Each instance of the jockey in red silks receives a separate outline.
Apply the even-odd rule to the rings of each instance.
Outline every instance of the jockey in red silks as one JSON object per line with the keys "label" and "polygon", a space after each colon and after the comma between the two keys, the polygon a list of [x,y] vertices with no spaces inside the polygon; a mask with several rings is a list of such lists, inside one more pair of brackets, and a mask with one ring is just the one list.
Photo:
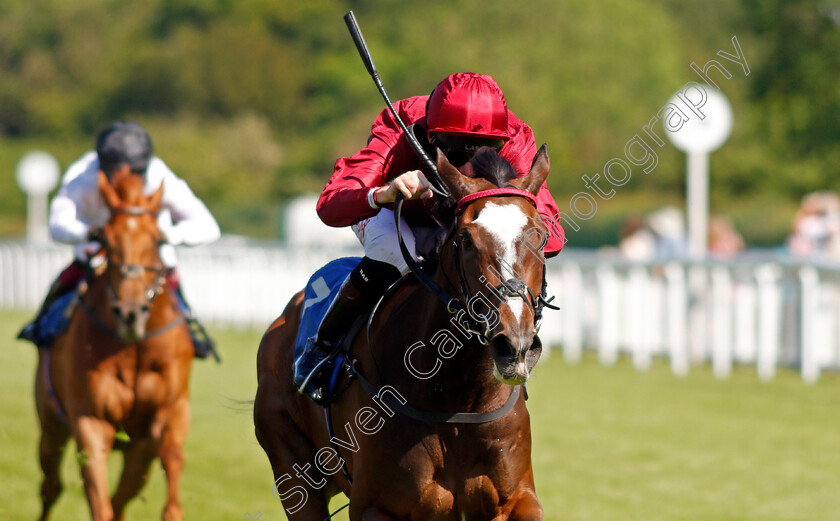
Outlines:
{"label": "jockey in red silks", "polygon": [[69,167],[62,180],[61,187],[50,205],[49,226],[51,236],[56,241],[74,246],[75,259],[53,282],[35,319],[22,330],[18,337],[38,344],[40,340],[39,321],[58,298],[75,289],[88,272],[88,262],[102,249],[101,230],[110,219],[110,212],[100,192],[98,185],[99,171],[104,172],[110,181],[114,173],[128,165],[131,172],[144,178],[144,194],[151,195],[163,184],[162,210],[158,220],[160,229],[166,240],[160,247],[160,259],[167,269],[167,281],[178,296],[189,326],[197,358],[203,358],[215,352],[213,343],[192,313],[183,297],[176,266],[174,245],[197,245],[211,243],[220,237],[220,229],[215,219],[204,204],[191,190],[185,181],[175,175],[162,160],[154,155],[151,139],[146,131],[140,124],[130,121],[115,121],[97,136],[96,150],[87,152]]}
{"label": "jockey in red silks", "polygon": [[[392,206],[398,192],[406,198],[401,226],[408,251],[421,253],[440,236],[440,227],[432,218],[434,201],[429,182],[420,170],[422,164],[390,111],[386,108],[374,122],[367,146],[349,158],[338,158],[334,171],[317,204],[317,213],[325,224],[336,227],[351,226],[364,248],[365,256],[344,282],[322,321],[316,336],[309,340],[294,365],[294,380],[300,392],[320,403],[324,400],[324,375],[319,367],[359,315],[369,309],[391,284],[409,269],[400,251]],[[439,83],[430,96],[416,96],[394,103],[399,115],[421,143],[427,143],[431,157],[435,146],[441,149],[451,163],[467,176],[471,174],[469,160],[477,149],[483,146],[493,147],[511,164],[520,177],[529,172],[537,150],[531,128],[508,110],[503,93],[492,77],[474,73],[455,73]],[[544,183],[537,197],[537,211],[549,222],[559,209]],[[552,224],[556,234],[550,234],[544,252],[546,257],[553,257],[562,249],[565,239],[560,224]]]}

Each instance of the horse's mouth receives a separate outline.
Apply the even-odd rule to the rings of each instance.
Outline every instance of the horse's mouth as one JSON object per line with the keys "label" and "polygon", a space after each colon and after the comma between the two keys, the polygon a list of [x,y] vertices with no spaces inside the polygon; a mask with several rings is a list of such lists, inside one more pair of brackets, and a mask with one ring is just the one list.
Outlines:
{"label": "horse's mouth", "polygon": [[524,362],[519,362],[507,367],[503,372],[499,370],[498,364],[494,364],[494,377],[501,382],[510,385],[520,385],[526,382],[530,376],[530,371],[526,366]]}
{"label": "horse's mouth", "polygon": [[145,336],[145,324],[139,324],[131,326],[119,321],[117,325],[117,334],[123,341],[130,342],[137,342]]}
{"label": "horse's mouth", "polygon": [[501,382],[510,385],[520,385],[526,382],[529,378],[532,370],[538,361],[542,350],[542,344],[538,336],[534,336],[533,341],[528,349],[510,349],[512,344],[509,339],[500,335],[491,340],[491,350],[494,361],[494,377]]}

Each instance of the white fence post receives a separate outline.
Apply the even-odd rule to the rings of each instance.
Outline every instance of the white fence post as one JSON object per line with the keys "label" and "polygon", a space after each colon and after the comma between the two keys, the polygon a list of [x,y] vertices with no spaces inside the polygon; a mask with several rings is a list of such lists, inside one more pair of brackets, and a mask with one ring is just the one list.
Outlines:
{"label": "white fence post", "polygon": [[685,376],[689,370],[689,362],[687,338],[687,300],[688,296],[686,288],[685,273],[683,267],[676,263],[669,263],[665,268],[665,275],[667,286],[667,334],[666,338],[668,342],[671,368],[673,373],[678,376]]}
{"label": "white fence post", "polygon": [[729,271],[724,267],[718,266],[713,268],[711,277],[712,283],[713,304],[712,315],[712,365],[715,376],[722,379],[727,377],[731,374],[732,364],[732,286]]}
{"label": "white fence post", "polygon": [[820,298],[819,277],[816,269],[812,267],[806,267],[799,270],[799,276],[801,284],[801,371],[802,379],[808,383],[815,383],[820,378],[820,365],[816,353],[815,341],[817,336],[816,330],[818,326],[818,315]]}
{"label": "white fence post", "polygon": [[765,380],[772,379],[775,375],[780,346],[781,326],[780,314],[781,304],[781,290],[779,282],[778,267],[771,265],[762,265],[756,271],[756,278],[758,283],[759,325],[759,337],[757,363],[757,372],[760,379]]}
{"label": "white fence post", "polygon": [[629,336],[627,344],[631,351],[632,361],[635,368],[640,371],[648,370],[651,364],[650,321],[651,286],[649,274],[645,268],[638,266],[633,266],[629,271],[627,278],[625,297],[625,302],[628,307],[626,314],[629,331]]}

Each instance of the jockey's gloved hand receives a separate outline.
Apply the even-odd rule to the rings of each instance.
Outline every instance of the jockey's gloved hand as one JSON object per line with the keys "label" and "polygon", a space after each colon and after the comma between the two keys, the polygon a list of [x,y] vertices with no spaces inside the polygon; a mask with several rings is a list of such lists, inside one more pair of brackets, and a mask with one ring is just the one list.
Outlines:
{"label": "jockey's gloved hand", "polygon": [[184,241],[184,235],[181,230],[176,225],[170,228],[165,230],[161,230],[163,242],[174,246],[182,244]]}
{"label": "jockey's gloved hand", "polygon": [[431,185],[422,172],[418,170],[413,170],[404,173],[394,179],[388,184],[381,187],[375,192],[375,202],[378,204],[389,204],[394,202],[398,193],[402,193],[407,200],[425,198],[430,198],[434,196],[431,190]]}
{"label": "jockey's gloved hand", "polygon": [[100,228],[90,228],[87,233],[87,238],[85,239],[89,242],[98,242],[102,243],[104,240],[103,230]]}

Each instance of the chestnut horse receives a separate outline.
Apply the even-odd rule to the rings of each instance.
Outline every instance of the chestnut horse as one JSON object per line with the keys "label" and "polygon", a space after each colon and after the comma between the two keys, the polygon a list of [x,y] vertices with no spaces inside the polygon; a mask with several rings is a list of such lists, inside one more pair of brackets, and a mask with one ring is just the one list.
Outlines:
{"label": "chestnut horse", "polygon": [[[144,178],[124,170],[116,174],[110,184],[104,173],[99,173],[99,189],[112,214],[100,237],[106,260],[94,273],[84,294],[80,296],[70,325],[49,349],[40,349],[35,389],[36,405],[41,426],[40,461],[44,477],[41,489],[43,508],[40,520],[46,520],[62,488],[59,473],[60,461],[69,436],[75,440],[84,486],[93,521],[123,520],[126,505],[145,486],[152,461],[159,456],[168,481],[168,496],[162,518],[167,521],[180,521],[183,516],[179,498],[179,481],[184,465],[183,448],[190,418],[188,385],[193,349],[184,318],[178,309],[175,297],[165,280],[165,268],[158,255],[163,238],[157,224],[163,187],[148,197],[143,194]],[[116,493],[109,497],[106,459],[115,446],[124,451],[124,466]]]}
{"label": "chestnut horse", "polygon": [[[275,481],[275,491],[291,521],[323,521],[328,515],[328,500],[340,491],[349,497],[351,521],[492,520],[541,521],[543,511],[535,493],[531,457],[530,419],[521,387],[539,358],[541,347],[536,331],[543,303],[544,259],[542,248],[548,232],[535,207],[535,197],[550,171],[546,146],[541,147],[527,176],[517,178],[513,168],[492,149],[481,150],[463,169],[475,177],[464,175],[438,151],[438,170],[454,201],[459,201],[429,285],[456,297],[446,305],[422,284],[403,284],[388,292],[368,324],[368,331],[357,336],[347,355],[351,373],[357,377],[326,411],[297,392],[291,379],[294,344],[300,320],[303,292],[298,292],[263,337],[257,357],[258,385],[254,409],[256,436],[269,458]],[[463,328],[460,310],[471,310],[472,332]],[[474,311],[478,293],[484,294],[485,313]],[[328,435],[326,416],[335,429]],[[348,382],[345,374],[338,385]]]}

